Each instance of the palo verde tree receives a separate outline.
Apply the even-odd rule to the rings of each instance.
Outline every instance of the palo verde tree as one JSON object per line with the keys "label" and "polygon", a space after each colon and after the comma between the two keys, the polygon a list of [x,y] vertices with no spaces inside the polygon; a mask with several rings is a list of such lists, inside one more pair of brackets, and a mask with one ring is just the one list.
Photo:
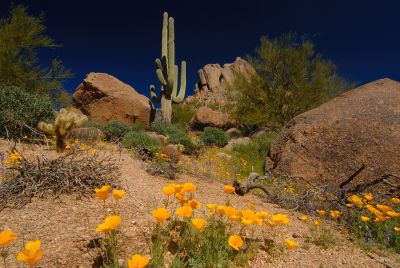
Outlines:
{"label": "palo verde tree", "polygon": [[237,75],[237,79],[230,89],[228,96],[230,100],[229,110],[234,117],[245,125],[255,127],[262,125],[281,126],[288,122],[295,116],[323,103],[342,92],[351,86],[336,73],[336,66],[330,61],[325,59],[319,54],[315,53],[312,42],[304,38],[299,38],[294,34],[290,33],[277,38],[262,37],[260,47],[256,48],[256,57],[249,57],[249,60],[257,71],[257,75],[250,78]]}
{"label": "palo verde tree", "polygon": [[162,48],[161,59],[157,58],[155,61],[156,65],[156,71],[157,77],[161,85],[160,95],[158,98],[154,85],[150,85],[151,100],[156,103],[161,103],[162,119],[166,122],[171,122],[172,108],[172,103],[179,103],[183,102],[186,90],[186,61],[181,61],[181,71],[180,88],[178,94],[178,65],[175,64],[175,46],[174,21],[173,17],[169,17],[167,12],[164,12],[163,17],[162,40]]}
{"label": "palo verde tree", "polygon": [[71,72],[65,69],[59,59],[54,59],[49,67],[44,68],[39,64],[38,53],[38,49],[48,48],[52,49],[59,46],[54,43],[53,39],[45,34],[46,28],[43,14],[36,17],[29,14],[26,7],[21,5],[10,8],[10,15],[0,18],[0,85],[7,86],[16,86],[24,90],[47,97],[52,97],[54,100],[66,97],[66,93],[63,87],[63,82],[72,76]]}

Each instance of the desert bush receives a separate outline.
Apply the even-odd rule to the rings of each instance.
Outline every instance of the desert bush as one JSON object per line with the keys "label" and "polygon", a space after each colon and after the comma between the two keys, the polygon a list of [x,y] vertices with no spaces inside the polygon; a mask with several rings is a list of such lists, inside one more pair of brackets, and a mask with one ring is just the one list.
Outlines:
{"label": "desert bush", "polygon": [[25,91],[17,87],[9,86],[0,86],[0,136],[7,138],[15,138],[25,136],[32,136],[36,134],[35,129],[40,121],[47,121],[53,119],[52,105],[42,97]]}
{"label": "desert bush", "polygon": [[214,146],[223,147],[227,144],[229,140],[228,136],[225,132],[225,131],[219,128],[213,127],[206,127],[202,133],[200,137],[201,142],[206,145],[211,146],[216,145]]}
{"label": "desert bush", "polygon": [[167,158],[171,161],[175,163],[179,163],[177,162],[180,161],[182,155],[181,154],[179,150],[179,149],[174,146],[164,146],[160,149],[160,153],[163,154],[165,154]]}
{"label": "desert bush", "polygon": [[117,173],[118,169],[111,155],[99,149],[93,148],[84,144],[72,144],[67,146],[68,152],[61,154],[54,158],[48,158],[42,152],[39,157],[24,155],[18,151],[15,147],[10,149],[6,159],[2,163],[2,167],[6,169],[3,173],[3,178],[0,182],[0,200],[5,201],[0,206],[0,211],[5,205],[16,206],[22,206],[30,202],[32,197],[42,197],[48,195],[52,195],[57,196],[63,194],[77,193],[81,195],[86,195],[91,194],[93,189],[104,184],[115,184],[114,176],[118,175]]}
{"label": "desert bush", "polygon": [[121,140],[124,136],[126,134],[130,131],[129,127],[126,125],[116,120],[112,120],[111,122],[102,127],[103,132],[105,136],[106,140],[111,141],[117,141]]}
{"label": "desert bush", "polygon": [[173,104],[172,111],[172,122],[175,124],[188,125],[193,117],[195,113],[195,110],[192,104],[186,104],[182,103],[184,104]]}
{"label": "desert bush", "polygon": [[136,123],[131,126],[130,127],[130,131],[142,132],[146,129],[145,128],[142,124]]}
{"label": "desert bush", "polygon": [[167,139],[168,143],[175,144],[180,144],[184,146],[183,152],[189,154],[191,154],[195,152],[195,145],[191,139],[188,135],[187,132],[184,127],[178,124],[174,124],[158,121],[160,122],[153,122],[150,126],[151,129],[156,132],[167,137]]}
{"label": "desert bush", "polygon": [[156,139],[147,135],[147,134],[143,132],[132,131],[130,132],[129,132],[123,137],[122,144],[127,148],[139,150],[144,150],[153,155],[160,150],[161,146],[161,143]]}
{"label": "desert bush", "polygon": [[295,116],[313,108],[323,103],[351,87],[344,79],[338,76],[335,65],[314,51],[314,46],[311,41],[304,38],[299,38],[294,34],[290,33],[277,38],[262,37],[260,46],[256,50],[256,56],[248,59],[258,73],[252,77],[246,77],[239,75],[229,91],[230,107],[231,116],[245,125],[264,125],[281,126],[288,122]]}

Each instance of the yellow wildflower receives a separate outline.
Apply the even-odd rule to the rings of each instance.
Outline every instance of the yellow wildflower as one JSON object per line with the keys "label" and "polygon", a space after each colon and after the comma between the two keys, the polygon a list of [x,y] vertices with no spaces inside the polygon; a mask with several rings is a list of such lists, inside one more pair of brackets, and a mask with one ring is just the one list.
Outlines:
{"label": "yellow wildflower", "polygon": [[206,220],[202,218],[195,218],[197,219],[192,219],[192,224],[197,231],[201,231],[203,228],[206,222]]}
{"label": "yellow wildflower", "polygon": [[103,186],[99,189],[95,189],[95,191],[97,198],[103,201],[107,200],[111,186],[109,185],[105,185]]}
{"label": "yellow wildflower", "polygon": [[201,203],[199,201],[193,200],[188,200],[190,201],[186,202],[186,205],[190,206],[192,209],[197,209],[201,207]]}
{"label": "yellow wildflower", "polygon": [[271,217],[271,219],[272,221],[278,224],[290,224],[290,222],[288,216],[289,215],[283,214],[276,214]]}
{"label": "yellow wildflower", "polygon": [[113,190],[112,194],[114,198],[114,199],[118,201],[118,200],[122,199],[125,194],[125,191],[124,190],[120,190],[114,189],[116,190]]}
{"label": "yellow wildflower", "polygon": [[362,198],[360,198],[360,197],[356,195],[353,195],[349,197],[348,196],[347,200],[356,205],[359,207],[363,206]]}
{"label": "yellow wildflower", "polygon": [[313,224],[316,226],[319,226],[323,223],[319,220],[315,220],[314,222],[313,220]]}
{"label": "yellow wildflower", "polygon": [[235,191],[235,187],[234,187],[230,185],[225,185],[224,187],[224,191],[229,194],[233,193]]}
{"label": "yellow wildflower", "polygon": [[370,193],[366,193],[365,192],[364,197],[367,201],[372,201],[373,199],[373,195]]}
{"label": "yellow wildflower", "polygon": [[371,205],[367,204],[369,205],[365,205],[366,210],[367,209],[376,216],[378,217],[383,215],[383,213]]}
{"label": "yellow wildflower", "polygon": [[377,204],[376,207],[382,211],[385,212],[391,211],[392,209],[390,206]]}
{"label": "yellow wildflower", "polygon": [[25,249],[19,253],[18,252],[17,259],[18,260],[27,264],[31,266],[35,265],[42,257],[43,256],[43,252],[40,248],[41,243],[40,240],[30,241],[25,244]]}
{"label": "yellow wildflower", "polygon": [[388,211],[385,213],[389,216],[394,218],[395,217],[400,217],[400,213],[393,211]]}
{"label": "yellow wildflower", "polygon": [[330,216],[335,219],[339,218],[341,214],[341,212],[336,210],[334,211],[331,210],[330,212]]}
{"label": "yellow wildflower", "polygon": [[308,220],[308,216],[304,215],[299,218],[301,219],[299,220],[306,221]]}
{"label": "yellow wildflower", "polygon": [[128,260],[128,268],[143,268],[147,266],[149,262],[149,260],[146,256],[138,255],[140,254],[136,254],[132,256],[131,259]]}
{"label": "yellow wildflower", "polygon": [[393,197],[393,198],[390,199],[391,202],[395,204],[400,204],[400,199],[398,198]]}
{"label": "yellow wildflower", "polygon": [[366,222],[370,221],[370,217],[362,215],[361,218],[360,216],[361,221]]}
{"label": "yellow wildflower", "polygon": [[183,184],[183,186],[182,191],[185,192],[192,192],[196,190],[197,188],[197,186],[190,182],[188,183]]}
{"label": "yellow wildflower", "polygon": [[351,204],[347,203],[346,206],[346,207],[350,208],[353,207],[353,204]]}
{"label": "yellow wildflower", "polygon": [[121,222],[121,220],[120,216],[116,215],[110,215],[106,217],[103,223],[99,224],[97,228],[96,227],[96,232],[105,232],[105,233],[113,230],[119,226]]}
{"label": "yellow wildflower", "polygon": [[394,226],[394,231],[396,232],[400,232],[400,226],[396,226],[395,228]]}
{"label": "yellow wildflower", "polygon": [[325,215],[327,213],[323,210],[316,210],[316,212],[320,215],[318,216],[322,216],[321,217]]}
{"label": "yellow wildflower", "polygon": [[152,211],[152,214],[154,218],[155,218],[158,223],[162,223],[163,222],[170,217],[170,213],[167,209],[163,208],[157,208],[157,209]]}
{"label": "yellow wildflower", "polygon": [[287,249],[291,250],[289,249],[293,249],[297,247],[298,247],[298,243],[295,242],[289,239],[285,239],[285,241],[284,239]]}
{"label": "yellow wildflower", "polygon": [[0,233],[0,247],[4,246],[8,244],[12,241],[16,239],[16,237],[12,230],[5,230],[1,232]]}
{"label": "yellow wildflower", "polygon": [[258,217],[262,219],[264,219],[268,217],[269,217],[270,213],[269,213],[265,211],[259,211],[261,212],[257,212],[256,215]]}
{"label": "yellow wildflower", "polygon": [[233,248],[238,251],[243,244],[243,241],[241,237],[237,235],[231,235],[228,240],[228,244]]}
{"label": "yellow wildflower", "polygon": [[193,212],[192,208],[189,206],[185,205],[185,206],[180,207],[177,209],[176,210],[176,215],[183,217],[187,217],[186,218],[191,216]]}
{"label": "yellow wildflower", "polygon": [[377,216],[374,220],[374,222],[383,222],[389,219],[390,219],[390,217],[384,216]]}
{"label": "yellow wildflower", "polygon": [[172,185],[167,185],[169,186],[165,186],[162,191],[163,191],[164,194],[168,196],[170,196],[174,194],[175,194],[175,187]]}

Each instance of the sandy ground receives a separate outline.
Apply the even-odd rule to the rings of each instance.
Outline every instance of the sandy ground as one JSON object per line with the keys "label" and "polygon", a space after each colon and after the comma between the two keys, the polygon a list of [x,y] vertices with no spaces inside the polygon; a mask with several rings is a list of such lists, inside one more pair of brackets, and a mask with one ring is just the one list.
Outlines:
{"label": "sandy ground", "polygon": [[[92,267],[98,254],[97,249],[90,248],[90,241],[100,236],[95,231],[96,226],[101,223],[105,213],[104,208],[100,202],[94,198],[81,198],[77,196],[61,196],[56,198],[36,199],[21,209],[5,209],[0,212],[0,229],[6,226],[10,228],[17,234],[18,238],[9,248],[11,252],[15,253],[24,246],[22,241],[40,239],[45,253],[43,258],[38,267]],[[391,254],[387,256],[379,256],[375,253],[364,251],[348,240],[344,231],[333,226],[336,237],[334,245],[325,250],[309,242],[311,235],[309,230],[310,224],[297,219],[300,214],[282,209],[273,204],[266,203],[258,197],[252,195],[248,195],[243,197],[233,196],[229,199],[233,206],[244,209],[248,204],[253,204],[260,210],[265,210],[272,213],[288,213],[291,220],[291,225],[278,227],[274,230],[276,234],[274,241],[282,243],[284,238],[290,238],[298,242],[301,246],[294,250],[270,256],[267,252],[260,250],[255,259],[250,262],[248,267],[400,267],[399,256]],[[122,186],[126,191],[126,197],[120,202],[119,209],[122,220],[121,228],[123,236],[120,247],[121,251],[120,256],[124,261],[134,252],[148,251],[149,223],[153,221],[150,211],[160,205],[163,197],[162,188],[171,182],[164,178],[151,176],[144,171],[144,163],[131,157],[132,153],[124,152],[119,162]],[[176,183],[191,181],[197,185],[196,199],[204,203],[214,203],[225,204],[226,198],[222,191],[223,185],[217,182],[209,182],[184,175],[179,175]],[[19,267],[14,256],[9,256],[8,261],[8,267]],[[4,151],[5,147],[4,143],[0,147],[0,151]],[[267,235],[270,230],[265,228]]]}

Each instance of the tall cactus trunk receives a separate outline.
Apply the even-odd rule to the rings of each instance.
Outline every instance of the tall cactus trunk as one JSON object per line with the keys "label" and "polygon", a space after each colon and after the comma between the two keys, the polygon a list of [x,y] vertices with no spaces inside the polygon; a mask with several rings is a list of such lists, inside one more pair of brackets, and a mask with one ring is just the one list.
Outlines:
{"label": "tall cactus trunk", "polygon": [[171,122],[172,116],[172,101],[171,99],[167,99],[165,95],[163,94],[161,98],[161,102],[162,120],[165,122]]}
{"label": "tall cactus trunk", "polygon": [[172,103],[179,103],[183,102],[186,90],[186,62],[182,60],[181,67],[181,75],[179,93],[178,92],[178,81],[179,77],[178,72],[178,67],[175,63],[175,45],[174,24],[174,20],[172,17],[168,17],[168,13],[164,11],[163,18],[162,40],[161,59],[156,58],[156,74],[161,86],[160,97],[157,97],[155,86],[151,85],[150,86],[151,99],[157,103],[161,103],[162,120],[166,122],[171,122],[172,112]]}

